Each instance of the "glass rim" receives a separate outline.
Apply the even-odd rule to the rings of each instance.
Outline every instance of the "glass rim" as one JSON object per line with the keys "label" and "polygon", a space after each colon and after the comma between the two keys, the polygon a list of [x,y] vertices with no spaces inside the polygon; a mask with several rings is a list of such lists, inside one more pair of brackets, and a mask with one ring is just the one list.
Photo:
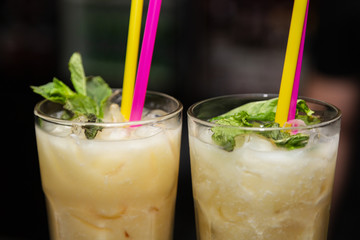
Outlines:
{"label": "glass rim", "polygon": [[[46,99],[42,100],[35,105],[34,110],[34,115],[48,122],[53,123],[59,125],[68,126],[72,126],[76,125],[81,126],[97,126],[107,128],[124,127],[135,126],[150,125],[156,123],[165,121],[175,117],[182,112],[183,106],[181,102],[177,99],[167,94],[155,91],[146,91],[146,95],[150,94],[151,95],[159,96],[163,97],[172,101],[177,105],[175,109],[164,115],[157,117],[145,120],[136,121],[118,122],[103,122],[99,123],[87,122],[77,122],[69,120],[60,119],[46,114],[39,109],[45,103],[50,101]],[[113,91],[118,90],[123,90],[119,88],[120,89],[113,89]]]}
{"label": "glass rim", "polygon": [[268,93],[247,93],[243,94],[232,94],[213,97],[202,100],[197,102],[193,104],[188,108],[187,113],[188,117],[197,123],[209,127],[214,127],[219,126],[223,127],[243,129],[243,130],[256,132],[257,131],[275,131],[284,130],[288,131],[297,130],[304,130],[322,127],[329,125],[341,119],[342,115],[341,110],[334,105],[321,100],[316,99],[302,96],[299,96],[298,99],[302,99],[308,102],[328,107],[332,109],[336,112],[335,116],[330,119],[326,121],[315,124],[305,126],[289,127],[273,127],[269,128],[261,127],[245,127],[235,126],[223,125],[216,123],[212,123],[208,121],[197,118],[194,113],[193,110],[200,105],[207,102],[215,100],[220,99],[235,97],[241,97],[244,99],[248,99],[256,97],[265,99],[269,99],[273,98],[278,97],[278,94]]}

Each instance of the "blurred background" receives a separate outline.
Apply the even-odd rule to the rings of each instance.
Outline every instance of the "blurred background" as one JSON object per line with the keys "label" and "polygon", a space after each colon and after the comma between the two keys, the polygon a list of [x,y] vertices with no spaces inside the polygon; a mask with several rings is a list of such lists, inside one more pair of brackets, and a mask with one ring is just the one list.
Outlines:
{"label": "blurred background", "polygon": [[[44,197],[41,186],[33,123],[33,110],[35,103],[42,99],[31,91],[30,85],[42,85],[57,77],[69,84],[68,60],[73,52],[78,51],[82,54],[86,75],[100,75],[113,87],[121,87],[122,83],[131,0],[1,0],[0,5],[0,51],[1,101],[5,109],[3,113],[2,149],[0,210],[2,219],[0,226],[0,240],[49,240]],[[181,100],[185,110],[194,102],[207,98],[226,94],[259,92],[278,93],[281,77],[293,4],[293,0],[221,0],[163,0],[148,89],[167,93]],[[360,213],[359,179],[358,174],[359,165],[357,148],[359,132],[358,106],[359,102],[359,49],[360,1],[356,0],[311,0],[304,56],[300,94],[331,102],[341,108],[343,113],[342,131],[329,233],[329,239],[353,239],[357,234],[357,217]],[[185,111],[174,235],[174,240],[195,240],[195,231],[187,134],[186,113]],[[144,0],[144,22],[148,1]]]}

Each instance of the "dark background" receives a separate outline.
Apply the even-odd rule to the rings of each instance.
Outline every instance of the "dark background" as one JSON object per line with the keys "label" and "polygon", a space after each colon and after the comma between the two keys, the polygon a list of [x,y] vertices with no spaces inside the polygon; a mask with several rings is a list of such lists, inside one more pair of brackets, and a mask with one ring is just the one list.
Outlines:
{"label": "dark background", "polygon": [[[2,112],[2,149],[0,210],[2,222],[0,226],[0,240],[48,240],[48,230],[44,197],[41,186],[33,123],[33,110],[35,103],[42,98],[31,92],[30,85],[42,85],[57,77],[66,82],[70,81],[67,66],[68,59],[74,51],[81,51],[87,75],[101,75],[113,87],[121,87],[126,46],[130,1],[120,0],[1,0],[0,5],[0,46],[1,102],[5,108]],[[148,89],[165,92],[181,100],[185,110],[193,103],[202,99],[225,94],[260,92],[278,93],[285,53],[293,1],[287,0],[221,0],[164,0],[161,13]],[[356,152],[359,120],[357,115],[359,90],[359,20],[360,1],[354,0],[333,1],[311,0],[300,93],[328,101],[340,107],[343,112],[342,132],[335,185],[329,239],[354,239],[357,234],[357,219],[360,212],[358,204],[360,202],[357,154]],[[174,235],[174,239],[195,239],[195,226],[191,192],[191,183],[186,124],[186,112],[184,112],[183,136]],[[144,1],[144,21],[148,2]]]}

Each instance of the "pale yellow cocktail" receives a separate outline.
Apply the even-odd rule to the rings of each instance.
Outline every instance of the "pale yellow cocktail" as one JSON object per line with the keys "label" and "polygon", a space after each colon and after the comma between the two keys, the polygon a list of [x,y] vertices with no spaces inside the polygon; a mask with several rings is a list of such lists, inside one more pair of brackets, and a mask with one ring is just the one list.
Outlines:
{"label": "pale yellow cocktail", "polygon": [[[199,240],[212,240],[217,239],[236,240],[240,239],[253,240],[326,240],[332,190],[338,145],[340,125],[340,112],[331,106],[316,102],[311,103],[324,122],[296,130],[292,129],[287,131],[299,131],[309,135],[308,143],[303,147],[291,150],[277,146],[265,136],[264,131],[278,131],[280,129],[248,128],[243,135],[235,137],[235,147],[230,150],[226,150],[214,143],[212,136],[214,134],[212,130],[216,125],[210,123],[205,120],[223,113],[234,107],[234,102],[244,103],[243,95],[215,99],[195,105],[189,110],[189,138],[194,199],[196,212],[197,234]],[[226,109],[227,105],[231,105],[230,109]],[[219,102],[223,109],[219,108]]]}
{"label": "pale yellow cocktail", "polygon": [[54,112],[50,118],[48,112],[54,111],[56,104],[47,102],[40,103],[35,109],[36,121],[36,133],[42,183],[47,203],[51,236],[52,240],[102,239],[106,240],[133,239],[142,240],[146,239],[161,240],[172,240],[173,221],[178,177],[182,106],[178,101],[166,95],[152,92],[148,94],[145,107],[159,109],[148,114],[144,121],[132,123],[99,123],[102,129],[93,140],[87,139],[83,133],[86,123],[66,121],[54,118]]}

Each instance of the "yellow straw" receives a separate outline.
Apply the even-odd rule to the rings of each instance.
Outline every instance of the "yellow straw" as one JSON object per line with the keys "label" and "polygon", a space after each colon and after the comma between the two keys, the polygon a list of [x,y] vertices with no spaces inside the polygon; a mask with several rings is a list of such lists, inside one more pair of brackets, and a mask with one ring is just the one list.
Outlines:
{"label": "yellow straw", "polygon": [[134,87],[136,75],[137,64],[139,44],[141,26],[143,6],[143,0],[132,0],[131,5],[129,25],[127,46],[125,63],[124,74],[123,87],[121,107],[121,112],[127,121],[130,119],[130,116],[133,98]]}
{"label": "yellow straw", "polygon": [[281,127],[287,122],[292,92],[293,85],[297,64],[298,56],[301,40],[303,28],[307,5],[307,0],[295,0],[294,3],[292,16],[287,46],[285,59],[284,63],[283,72],[279,94],[279,98],[277,108],[275,119],[275,122],[279,123]]}

